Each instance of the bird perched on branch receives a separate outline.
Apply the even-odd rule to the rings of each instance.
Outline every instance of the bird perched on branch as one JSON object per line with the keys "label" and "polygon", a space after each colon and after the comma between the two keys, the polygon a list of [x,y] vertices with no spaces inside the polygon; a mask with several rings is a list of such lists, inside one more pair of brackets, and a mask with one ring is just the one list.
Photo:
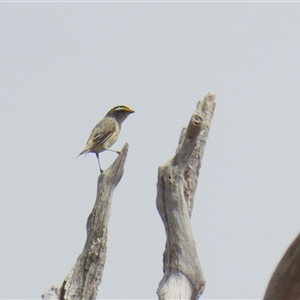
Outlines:
{"label": "bird perched on branch", "polygon": [[120,133],[122,122],[131,114],[135,112],[128,107],[123,105],[119,105],[111,109],[105,116],[93,129],[89,137],[85,147],[82,152],[77,156],[79,156],[85,153],[95,153],[98,161],[100,171],[102,174],[103,170],[101,168],[99,158],[99,153],[107,150],[110,151],[115,152],[119,154],[121,152],[109,149],[116,141]]}

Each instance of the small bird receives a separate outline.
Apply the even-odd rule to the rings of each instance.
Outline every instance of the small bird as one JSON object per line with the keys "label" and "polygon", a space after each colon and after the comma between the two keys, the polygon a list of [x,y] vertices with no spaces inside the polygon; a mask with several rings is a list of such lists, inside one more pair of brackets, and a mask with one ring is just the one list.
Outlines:
{"label": "small bird", "polygon": [[128,107],[123,105],[120,105],[113,108],[107,113],[103,119],[99,121],[93,129],[89,137],[85,147],[82,151],[78,156],[79,156],[85,153],[95,153],[98,161],[100,171],[102,174],[103,170],[101,168],[99,158],[99,153],[107,150],[110,151],[115,152],[119,154],[121,152],[109,149],[116,141],[120,133],[122,122],[131,114],[135,112]]}

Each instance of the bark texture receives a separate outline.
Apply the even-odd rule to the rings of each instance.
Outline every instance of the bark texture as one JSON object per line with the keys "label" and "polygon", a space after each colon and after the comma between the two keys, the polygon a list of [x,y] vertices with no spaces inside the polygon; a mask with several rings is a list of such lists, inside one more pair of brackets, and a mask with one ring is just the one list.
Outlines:
{"label": "bark texture", "polygon": [[124,171],[124,166],[128,151],[128,144],[125,144],[119,155],[112,165],[103,173],[98,178],[96,201],[94,207],[87,220],[87,238],[82,252],[79,256],[74,266],[65,279],[62,285],[59,289],[52,286],[49,291],[42,295],[42,299],[52,300],[56,299],[63,300],[69,300],[96,299],[99,285],[101,281],[106,258],[107,245],[108,223],[110,216],[111,206],[113,193],[115,188],[121,179]]}
{"label": "bark texture", "polygon": [[289,300],[300,299],[300,233],[290,246],[283,257],[279,263],[272,276],[266,291],[264,298],[264,300]]}
{"label": "bark texture", "polygon": [[160,300],[173,299],[199,299],[204,290],[205,286],[205,282],[200,263],[198,257],[196,247],[191,228],[190,219],[192,213],[195,193],[197,186],[199,173],[206,143],[215,106],[215,96],[208,93],[202,101],[199,101],[196,110],[190,120],[188,127],[183,129],[180,136],[179,145],[174,156],[167,164],[160,166],[158,172],[157,195],[156,203],[158,211],[164,224],[167,238],[165,250],[163,257],[163,265],[164,275],[159,284],[157,293]]}

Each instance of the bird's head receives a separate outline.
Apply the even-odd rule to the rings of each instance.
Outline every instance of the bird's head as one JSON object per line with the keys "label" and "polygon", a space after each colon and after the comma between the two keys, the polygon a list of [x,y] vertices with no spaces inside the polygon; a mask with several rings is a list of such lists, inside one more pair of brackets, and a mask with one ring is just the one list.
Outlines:
{"label": "bird's head", "polygon": [[135,112],[128,107],[124,105],[120,105],[111,109],[106,115],[106,117],[110,117],[116,119],[119,123],[120,124],[131,114]]}

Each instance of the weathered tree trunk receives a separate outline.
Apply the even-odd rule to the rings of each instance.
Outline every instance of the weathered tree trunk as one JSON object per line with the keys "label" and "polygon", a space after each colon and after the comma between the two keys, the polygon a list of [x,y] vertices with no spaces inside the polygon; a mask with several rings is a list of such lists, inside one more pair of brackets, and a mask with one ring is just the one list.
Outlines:
{"label": "weathered tree trunk", "polygon": [[175,299],[199,299],[206,285],[198,257],[196,247],[191,228],[190,219],[192,212],[194,200],[194,196],[197,186],[199,171],[201,164],[213,114],[215,107],[214,95],[208,94],[203,101],[199,101],[196,110],[192,116],[187,129],[184,128],[181,134],[178,147],[175,156],[165,166],[160,166],[158,172],[157,195],[157,208],[164,224],[167,238],[165,250],[163,257],[163,265],[164,275],[159,284],[157,293],[160,300]]}
{"label": "weathered tree trunk", "polygon": [[52,299],[69,300],[96,299],[99,285],[101,281],[106,258],[107,229],[110,216],[112,197],[115,188],[121,179],[124,171],[124,166],[128,151],[128,144],[125,144],[119,155],[112,165],[103,173],[99,176],[98,181],[96,202],[92,211],[87,220],[87,237],[85,245],[74,266],[68,274],[60,288],[52,286],[49,291],[42,295],[42,298],[48,300]]}
{"label": "weathered tree trunk", "polygon": [[264,298],[264,300],[291,300],[300,299],[300,233],[290,246],[281,260],[278,265],[273,274],[266,291]]}

